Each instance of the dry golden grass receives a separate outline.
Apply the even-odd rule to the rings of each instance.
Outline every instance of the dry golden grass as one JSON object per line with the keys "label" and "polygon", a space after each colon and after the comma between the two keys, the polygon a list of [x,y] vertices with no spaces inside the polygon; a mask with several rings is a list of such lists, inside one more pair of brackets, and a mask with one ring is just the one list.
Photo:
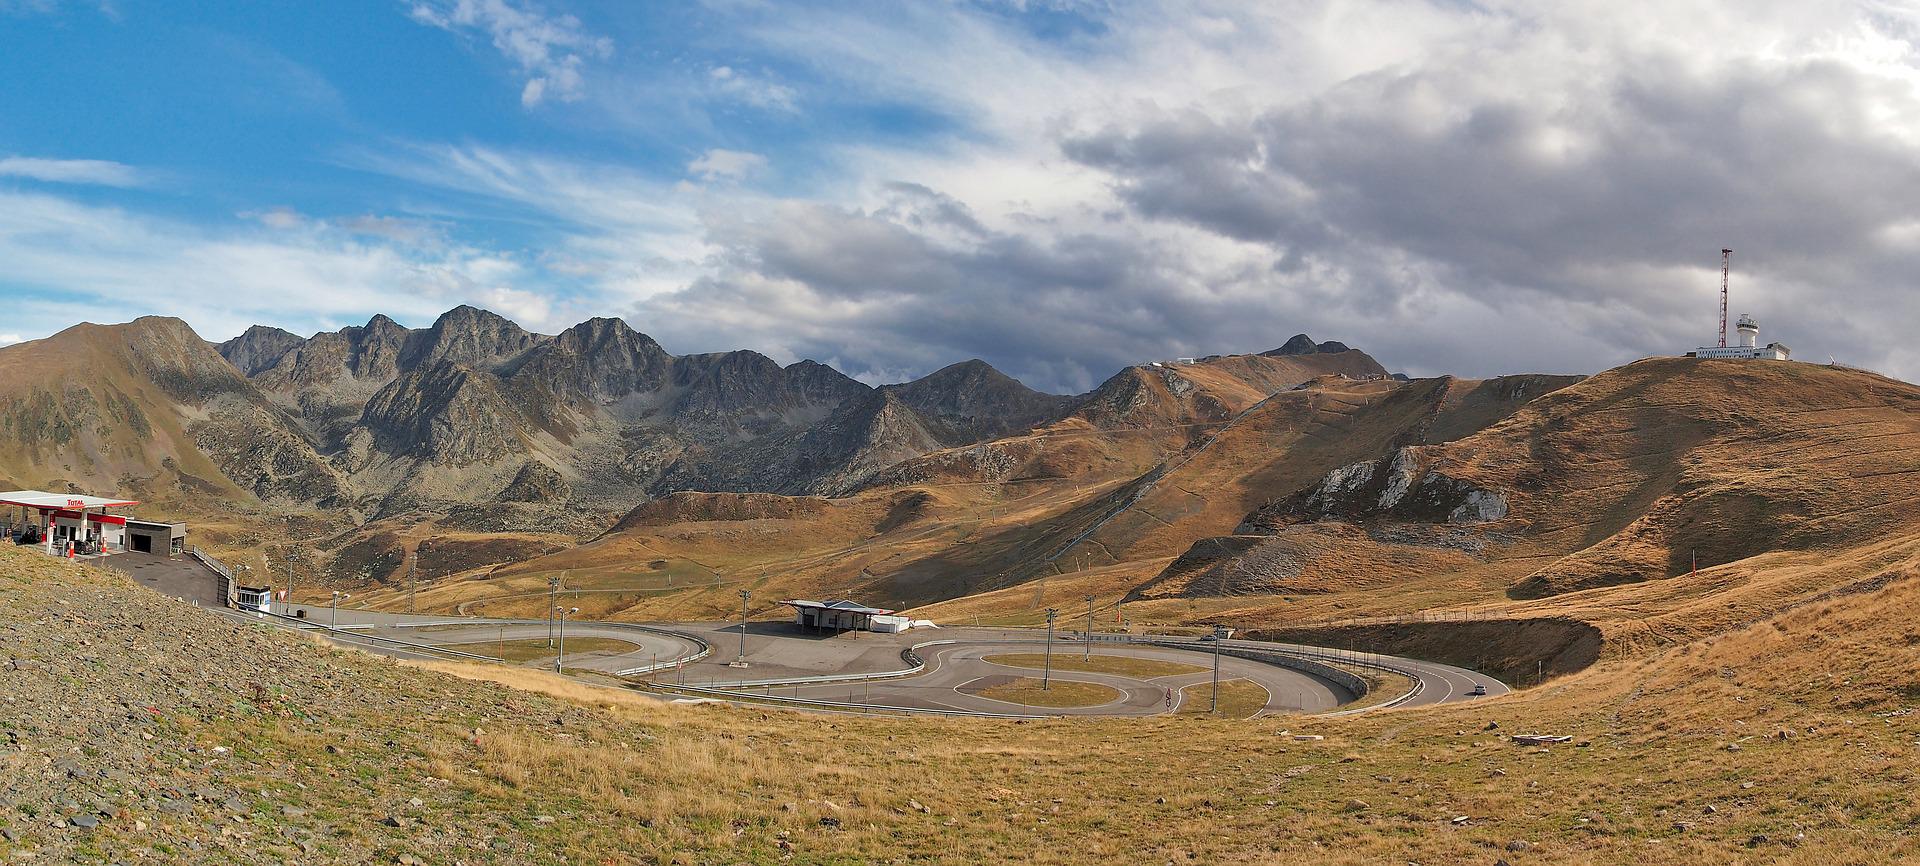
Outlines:
{"label": "dry golden grass", "polygon": [[[1271,697],[1266,689],[1253,681],[1239,678],[1223,678],[1219,684],[1217,716],[1229,719],[1248,719],[1263,710]],[[1214,712],[1213,684],[1209,681],[1183,687],[1181,704],[1177,712],[1186,714]]]}
{"label": "dry golden grass", "polygon": [[[447,648],[498,658],[510,662],[525,662],[541,659],[553,659],[559,650],[548,645],[545,639],[525,639],[527,640],[485,641],[447,645]],[[630,642],[600,637],[582,637],[566,639],[564,650],[569,655],[600,652],[623,653],[636,651],[638,647]]]}
{"label": "dry golden grass", "polygon": [[962,687],[970,694],[993,700],[1039,708],[1078,708],[1099,706],[1119,700],[1123,695],[1119,690],[1103,684],[1071,680],[1054,677],[1043,685],[1042,677],[1014,677],[1005,681],[984,685]]}
{"label": "dry golden grass", "polygon": [[[1079,653],[1068,651],[1054,653],[1051,659],[1051,667],[1056,670],[1096,672],[1143,678],[1150,678],[1203,672],[1208,669],[1200,666],[1149,658],[1095,654],[1086,659]],[[1017,667],[1040,669],[1048,662],[1042,653],[1010,653],[987,656],[982,659],[991,663]]]}

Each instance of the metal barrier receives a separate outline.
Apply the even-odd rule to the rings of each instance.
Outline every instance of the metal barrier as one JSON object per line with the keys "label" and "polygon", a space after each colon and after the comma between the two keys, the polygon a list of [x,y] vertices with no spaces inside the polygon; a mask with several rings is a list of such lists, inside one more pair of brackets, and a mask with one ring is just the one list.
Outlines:
{"label": "metal barrier", "polygon": [[219,595],[227,606],[234,606],[236,597],[236,584],[232,571],[217,559],[205,553],[195,545],[190,551],[192,556],[215,573],[220,578],[219,589]]}

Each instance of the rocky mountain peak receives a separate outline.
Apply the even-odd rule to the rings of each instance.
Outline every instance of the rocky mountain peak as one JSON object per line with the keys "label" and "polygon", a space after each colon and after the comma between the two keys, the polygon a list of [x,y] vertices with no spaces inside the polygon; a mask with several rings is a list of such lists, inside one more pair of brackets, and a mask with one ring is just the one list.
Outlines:
{"label": "rocky mountain peak", "polygon": [[674,359],[651,338],[635,330],[618,318],[593,318],[565,330],[553,340],[532,350],[511,377],[517,385],[536,387],[562,397],[569,391],[582,393],[595,400],[613,400],[633,393],[656,390],[667,380]]}
{"label": "rocky mountain peak", "polygon": [[306,342],[304,338],[279,328],[255,324],[238,336],[217,345],[217,350],[243,374],[250,377],[271,368],[290,352]]}
{"label": "rocky mountain peak", "polygon": [[1290,338],[1280,347],[1261,354],[1271,357],[1295,356],[1328,353],[1337,353],[1350,351],[1350,347],[1338,341],[1329,341],[1317,343],[1309,336],[1303,333]]}
{"label": "rocky mountain peak", "polygon": [[1033,390],[981,360],[973,359],[953,364],[912,382],[886,386],[880,389],[923,417],[934,434],[949,444],[960,444],[1017,433],[1065,413],[1075,398],[1046,394]]}
{"label": "rocky mountain peak", "polygon": [[492,368],[552,339],[528,332],[512,321],[492,312],[462,304],[445,313],[429,328],[410,333],[400,357],[400,366],[408,369],[422,367],[441,361],[470,365],[479,368]]}

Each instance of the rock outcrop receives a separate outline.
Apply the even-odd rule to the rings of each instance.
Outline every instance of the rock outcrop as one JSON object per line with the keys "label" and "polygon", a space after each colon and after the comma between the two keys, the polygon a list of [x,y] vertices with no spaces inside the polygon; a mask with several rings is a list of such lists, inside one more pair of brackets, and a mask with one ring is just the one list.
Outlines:
{"label": "rock outcrop", "polygon": [[1417,447],[1401,447],[1389,458],[1354,463],[1332,470],[1319,483],[1252,513],[1240,528],[1241,532],[1269,531],[1277,526],[1326,519],[1354,521],[1393,520],[1430,523],[1477,524],[1494,522],[1507,517],[1509,507],[1506,495],[1430,469]]}

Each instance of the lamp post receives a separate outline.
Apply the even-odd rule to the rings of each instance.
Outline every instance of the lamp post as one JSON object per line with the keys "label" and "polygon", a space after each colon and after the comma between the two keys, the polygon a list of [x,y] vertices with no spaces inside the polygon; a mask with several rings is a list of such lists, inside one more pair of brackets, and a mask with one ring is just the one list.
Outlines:
{"label": "lamp post", "polygon": [[1050,690],[1050,672],[1051,646],[1057,609],[1049,608],[1045,610],[1046,618],[1046,637],[1043,667],[1043,690]]}
{"label": "lamp post", "polygon": [[1087,627],[1083,643],[1083,661],[1090,662],[1091,642],[1091,635],[1094,628],[1094,597],[1090,594],[1084,597],[1087,604]]}
{"label": "lamp post", "polygon": [[559,631],[559,638],[558,649],[554,665],[554,669],[556,673],[562,672],[562,663],[564,656],[564,624],[568,615],[579,613],[579,607],[573,607],[562,610],[556,607],[554,612],[557,616]]}
{"label": "lamp post", "polygon": [[548,579],[549,589],[549,630],[547,641],[549,649],[554,647],[554,613],[557,608],[557,592],[560,582],[559,577],[551,575]]}
{"label": "lamp post", "polygon": [[332,599],[330,621],[330,630],[337,630],[337,615],[339,604],[343,600],[352,598],[349,593],[343,593],[336,590],[332,592]]}
{"label": "lamp post", "polygon": [[1214,646],[1214,662],[1212,674],[1212,693],[1209,713],[1217,713],[1221,650],[1221,645],[1230,631],[1224,626],[1216,625],[1213,630]]}
{"label": "lamp post", "polygon": [[748,667],[748,663],[745,658],[745,649],[747,629],[748,605],[752,590],[743,589],[738,591],[742,601],[742,616],[740,626],[740,646],[738,656],[731,666],[738,668]]}

